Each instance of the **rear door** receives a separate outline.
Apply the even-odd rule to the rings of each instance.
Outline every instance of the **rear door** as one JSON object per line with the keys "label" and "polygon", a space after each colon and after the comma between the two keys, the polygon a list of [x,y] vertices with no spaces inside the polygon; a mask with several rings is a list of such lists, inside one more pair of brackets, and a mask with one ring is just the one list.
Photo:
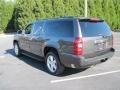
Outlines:
{"label": "rear door", "polygon": [[80,23],[81,30],[83,38],[83,40],[84,54],[86,58],[89,58],[101,55],[106,53],[109,52],[112,47],[112,30],[111,32],[110,28],[105,21],[101,20],[81,20]]}

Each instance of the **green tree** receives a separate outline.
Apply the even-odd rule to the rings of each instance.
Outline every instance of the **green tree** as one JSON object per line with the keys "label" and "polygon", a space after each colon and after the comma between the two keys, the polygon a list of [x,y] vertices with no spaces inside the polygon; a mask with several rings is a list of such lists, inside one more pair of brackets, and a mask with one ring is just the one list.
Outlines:
{"label": "green tree", "polygon": [[88,16],[91,17],[96,17],[97,15],[96,7],[95,2],[95,0],[89,0],[88,5]]}
{"label": "green tree", "polygon": [[52,0],[44,0],[43,5],[44,5],[44,9],[46,17],[46,18],[50,18],[53,17],[53,11]]}
{"label": "green tree", "polygon": [[110,19],[109,23],[110,21],[110,26],[114,29],[116,29],[116,23],[115,23],[117,19],[116,15],[117,16],[116,14],[115,7],[113,0],[110,0],[109,3],[109,16],[110,14],[109,21]]}
{"label": "green tree", "polygon": [[81,8],[79,5],[79,0],[69,0],[69,7],[68,7],[70,10],[70,15],[75,16],[80,16],[80,12],[81,13],[79,9]]}
{"label": "green tree", "polygon": [[5,32],[6,32],[8,25],[11,20],[14,8],[14,3],[9,1],[10,2],[6,2],[5,0],[0,0],[0,5],[1,3],[0,8],[0,31]]}
{"label": "green tree", "polygon": [[114,3],[116,15],[116,19],[114,21],[115,25],[116,23],[115,27],[116,29],[114,30],[119,31],[120,31],[120,0],[114,0]]}
{"label": "green tree", "polygon": [[35,20],[34,8],[35,6],[36,5],[34,0],[17,0],[16,4],[15,13],[15,20],[16,18],[15,22],[15,26],[17,26],[16,29],[24,29],[27,24]]}
{"label": "green tree", "polygon": [[78,16],[84,16],[84,0],[79,0],[78,7],[79,5],[78,10],[79,12]]}
{"label": "green tree", "polygon": [[53,8],[53,16],[56,17],[60,17],[65,16],[65,7],[63,1],[64,0],[52,0]]}
{"label": "green tree", "polygon": [[3,7],[4,3],[3,5],[3,0],[0,0],[0,32],[2,32],[2,13]]}
{"label": "green tree", "polygon": [[[12,29],[12,28],[16,30],[20,29],[24,29],[27,23],[43,18],[59,17],[68,16],[83,16],[84,14],[84,0],[16,0],[16,3],[11,2],[7,2],[6,4],[5,0],[0,0],[0,31],[5,31],[8,29]],[[120,30],[120,0],[88,0],[88,16],[91,17],[99,17],[104,19],[108,22],[111,27],[117,31]],[[13,24],[14,22],[14,26],[12,26]]]}
{"label": "green tree", "polygon": [[40,19],[41,18],[45,18],[45,13],[44,9],[43,0],[35,0],[35,4],[36,4],[34,8],[34,12],[36,20]]}
{"label": "green tree", "polygon": [[95,3],[96,12],[96,16],[100,18],[103,18],[103,9],[102,4],[103,0],[96,0]]}

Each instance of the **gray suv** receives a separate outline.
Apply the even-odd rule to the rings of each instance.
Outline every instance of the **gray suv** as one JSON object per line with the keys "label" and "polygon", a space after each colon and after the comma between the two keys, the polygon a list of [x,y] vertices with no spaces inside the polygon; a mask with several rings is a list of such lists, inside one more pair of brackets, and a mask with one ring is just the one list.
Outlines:
{"label": "gray suv", "polygon": [[113,36],[112,32],[110,28],[104,20],[93,18],[89,18],[71,17],[65,17],[61,18],[56,18],[39,20],[28,24],[25,30],[20,31],[15,35],[13,43],[14,45],[14,51],[16,56],[20,56],[20,55],[24,54],[31,57],[36,59],[39,60],[45,61],[48,70],[51,74],[56,75],[61,74],[64,70],[65,67],[74,68],[85,68],[99,63],[107,60],[111,57],[113,56],[115,49],[114,51],[113,44]]}

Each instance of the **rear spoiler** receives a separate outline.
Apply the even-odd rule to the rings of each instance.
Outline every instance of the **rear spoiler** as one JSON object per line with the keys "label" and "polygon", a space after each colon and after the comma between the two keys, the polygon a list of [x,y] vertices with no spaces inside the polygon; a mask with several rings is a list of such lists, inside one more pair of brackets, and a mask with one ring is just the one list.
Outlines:
{"label": "rear spoiler", "polygon": [[88,18],[86,19],[81,19],[78,21],[83,22],[104,22],[104,20],[96,18]]}

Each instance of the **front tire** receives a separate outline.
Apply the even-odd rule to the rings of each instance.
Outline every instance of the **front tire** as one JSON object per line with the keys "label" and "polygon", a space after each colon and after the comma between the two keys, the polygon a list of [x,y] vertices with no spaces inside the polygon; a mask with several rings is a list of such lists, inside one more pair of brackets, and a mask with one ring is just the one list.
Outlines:
{"label": "front tire", "polygon": [[21,49],[20,51],[19,45],[16,41],[14,44],[14,50],[15,56],[19,57],[21,54]]}
{"label": "front tire", "polygon": [[58,75],[63,73],[64,69],[63,65],[61,65],[60,60],[57,54],[54,53],[56,52],[48,52],[45,59],[46,61],[46,65],[48,70],[50,74],[54,75]]}

